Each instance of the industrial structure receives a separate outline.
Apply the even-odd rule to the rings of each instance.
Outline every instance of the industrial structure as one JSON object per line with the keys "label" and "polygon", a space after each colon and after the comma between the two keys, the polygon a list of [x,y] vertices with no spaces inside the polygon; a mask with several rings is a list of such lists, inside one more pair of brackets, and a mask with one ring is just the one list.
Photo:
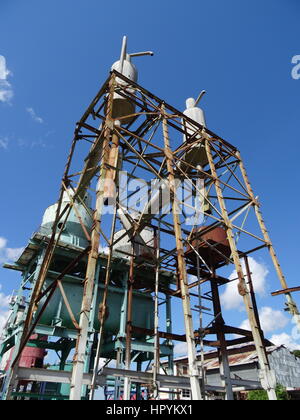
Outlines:
{"label": "industrial structure", "polygon": [[[260,376],[260,369],[258,357],[255,347],[253,343],[247,343],[228,347],[228,354],[229,364],[232,378],[243,380],[244,382],[249,381],[248,391],[240,390],[237,386],[235,389],[235,399],[245,399],[249,390],[261,390]],[[300,358],[296,357],[289,349],[282,345],[278,346],[269,344],[266,348],[270,365],[275,374],[277,383],[284,387],[293,399],[299,399],[300,395]],[[222,399],[222,393],[218,393],[218,387],[221,388],[221,380],[219,370],[219,362],[217,350],[213,350],[204,352],[204,365],[207,389],[212,389],[209,399]],[[188,361],[186,356],[174,358],[174,373],[179,376],[188,376]],[[191,399],[190,391],[186,389],[180,390],[179,388],[176,399]],[[202,353],[198,353],[197,357],[200,363],[202,357]],[[161,393],[160,397],[163,399],[168,396]],[[164,362],[161,366],[165,367]]]}
{"label": "industrial structure", "polygon": [[[261,214],[259,202],[252,189],[240,154],[237,148],[206,128],[204,113],[197,105],[203,94],[196,99],[188,98],[186,112],[179,111],[137,83],[137,71],[132,62],[133,56],[152,55],[152,52],[127,54],[127,45],[124,37],[120,60],[113,65],[111,73],[76,126],[75,132],[62,180],[59,201],[47,209],[40,228],[33,236],[17,261],[4,267],[22,272],[20,289],[12,302],[12,311],[4,332],[0,355],[7,360],[2,377],[2,399],[26,398],[49,399],[62,399],[61,387],[68,385],[70,400],[94,399],[97,386],[113,387],[114,398],[130,399],[133,391],[139,399],[142,383],[153,399],[157,399],[161,388],[168,389],[170,399],[174,398],[177,389],[189,389],[193,400],[205,399],[207,392],[203,369],[204,359],[197,359],[197,351],[204,355],[204,347],[216,347],[222,381],[218,389],[228,399],[233,399],[234,387],[247,388],[250,382],[231,378],[228,357],[228,346],[254,341],[259,363],[261,387],[267,390],[270,399],[276,399],[276,378],[270,366],[263,333],[260,324],[248,256],[265,250],[269,252],[287,300],[287,308],[300,325],[300,316],[287,285]],[[233,280],[243,300],[251,326],[251,332],[227,324],[223,318],[219,289]],[[188,358],[188,380],[174,374],[173,352],[174,342],[186,342]],[[59,367],[46,366],[42,356],[45,350],[57,352],[60,359]],[[29,364],[24,362],[24,354],[30,348],[36,350]],[[236,270],[236,279],[229,279],[224,274],[230,267]],[[167,359],[165,370],[161,374],[161,361]],[[100,358],[107,361],[105,367],[99,365]],[[72,355],[72,365],[67,361]]]}

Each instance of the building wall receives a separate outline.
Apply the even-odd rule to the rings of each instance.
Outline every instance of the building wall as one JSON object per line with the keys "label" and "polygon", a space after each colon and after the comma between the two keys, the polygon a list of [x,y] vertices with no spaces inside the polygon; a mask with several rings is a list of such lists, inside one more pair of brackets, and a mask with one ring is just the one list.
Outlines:
{"label": "building wall", "polygon": [[[250,364],[241,365],[237,366],[233,366],[230,368],[231,376],[232,378],[241,379],[252,381],[259,381],[259,377],[258,368],[256,363],[252,363]],[[222,386],[219,369],[208,370],[207,374],[207,384],[211,386]]]}
{"label": "building wall", "polygon": [[269,359],[271,367],[275,372],[276,376],[277,382],[287,388],[300,388],[300,359],[291,354],[289,350],[284,348],[280,348],[269,355]]}
{"label": "building wall", "polygon": [[[287,388],[300,388],[300,359],[295,357],[289,350],[283,347],[280,347],[269,354],[269,358],[271,369],[275,371],[277,382]],[[257,360],[250,363],[230,367],[232,379],[234,377],[246,380],[259,382],[259,368]],[[212,369],[207,371],[207,384],[211,386],[221,386],[221,382],[219,369]],[[180,376],[186,376],[188,373],[188,369],[187,360],[175,362],[174,369],[174,374]],[[174,398],[183,399],[190,399],[188,392],[178,389],[179,394]],[[168,399],[168,394],[164,394],[165,398]]]}

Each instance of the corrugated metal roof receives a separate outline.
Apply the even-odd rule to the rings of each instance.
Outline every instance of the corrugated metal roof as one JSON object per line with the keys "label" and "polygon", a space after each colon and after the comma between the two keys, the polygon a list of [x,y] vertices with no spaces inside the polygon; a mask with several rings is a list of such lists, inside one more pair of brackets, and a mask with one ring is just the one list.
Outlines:
{"label": "corrugated metal roof", "polygon": [[[258,359],[256,351],[251,351],[253,352],[248,352],[240,354],[234,355],[228,357],[230,366],[236,366],[254,363],[258,361]],[[215,369],[219,367],[219,363],[218,358],[213,358],[213,359],[206,361],[204,365],[207,370],[214,369]]]}
{"label": "corrugated metal roof", "polygon": [[[246,348],[254,345],[253,341],[248,343],[228,347],[228,351],[235,351],[235,355],[233,354],[228,356],[230,366],[244,365],[245,364],[254,363],[258,361],[258,357],[257,353],[255,349],[248,351],[247,352]],[[213,350],[205,352],[205,359],[206,357],[205,366],[208,369],[214,369],[219,367],[219,363],[218,358],[213,356],[216,352],[216,350]],[[268,354],[280,349],[281,348],[286,348],[284,345],[278,346],[273,345],[275,346],[270,346],[266,348]],[[175,358],[174,363],[186,360],[188,356],[182,356],[184,357]],[[201,353],[197,353],[197,358],[198,356],[200,359]],[[240,353],[236,353],[239,348],[241,351]]]}

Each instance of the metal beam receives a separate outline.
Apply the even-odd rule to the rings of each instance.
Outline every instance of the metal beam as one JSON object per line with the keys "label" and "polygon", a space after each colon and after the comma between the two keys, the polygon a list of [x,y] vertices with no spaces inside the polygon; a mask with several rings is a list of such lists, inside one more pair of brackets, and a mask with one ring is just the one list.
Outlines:
{"label": "metal beam", "polygon": [[271,293],[272,296],[276,296],[284,294],[296,292],[300,291],[300,285],[299,287],[295,287],[289,288],[282,290],[281,290]]}

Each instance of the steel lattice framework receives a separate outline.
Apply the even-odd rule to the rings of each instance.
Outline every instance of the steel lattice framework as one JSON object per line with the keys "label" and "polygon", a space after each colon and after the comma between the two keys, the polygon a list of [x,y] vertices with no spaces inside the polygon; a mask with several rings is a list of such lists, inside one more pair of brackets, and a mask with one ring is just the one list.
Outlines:
{"label": "steel lattice framework", "polygon": [[[50,303],[54,291],[59,288],[78,332],[71,382],[71,399],[80,399],[84,375],[84,365],[88,336],[89,315],[94,292],[99,245],[104,244],[108,249],[105,275],[103,279],[105,289],[100,316],[100,327],[97,351],[90,386],[92,400],[98,374],[98,362],[100,358],[111,272],[114,256],[113,250],[122,237],[114,238],[118,224],[125,229],[132,242],[132,252],[127,254],[129,267],[124,384],[124,396],[130,396],[130,377],[125,371],[130,371],[132,334],[137,328],[132,323],[133,289],[146,289],[153,291],[155,302],[155,329],[143,332],[154,337],[154,360],[153,377],[154,395],[158,395],[158,378],[160,366],[160,339],[187,341],[190,381],[193,399],[202,399],[205,393],[203,382],[199,381],[199,363],[196,356],[196,345],[218,347],[220,358],[220,367],[227,398],[232,398],[232,388],[226,347],[254,340],[259,358],[263,387],[268,390],[269,398],[276,399],[274,381],[265,350],[265,340],[260,325],[248,256],[265,249],[269,252],[287,300],[288,309],[300,324],[299,312],[289,290],[260,211],[260,205],[251,187],[240,153],[235,147],[206,128],[198,124],[142,87],[117,72],[113,71],[77,125],[62,181],[57,213],[52,236],[49,241],[30,300],[18,353],[12,365],[7,392],[8,399],[18,377],[18,363],[21,353],[39,321],[36,310],[42,298],[47,296],[43,309]],[[92,191],[94,195],[93,229],[90,233],[78,217],[90,245],[82,252],[46,290],[43,286],[55,249],[59,242],[59,224],[65,223],[72,207],[76,211],[76,205],[82,202],[87,191]],[[223,319],[218,288],[231,281],[218,273],[230,264],[238,273],[234,280],[243,299],[252,331],[227,326]],[[130,207],[126,209],[122,200],[122,187],[118,184],[112,200],[107,206],[107,179],[116,181],[120,172],[126,171],[128,180],[144,179],[146,203],[135,220],[130,214]],[[80,318],[76,320],[63,289],[64,276],[78,261],[87,256],[88,260]],[[183,336],[170,331],[160,332],[158,318],[159,294],[182,301],[185,332]],[[203,212],[203,228],[195,231],[194,226],[187,226],[183,200],[177,195],[176,180],[184,181],[193,197],[196,192],[202,195],[210,209]],[[140,233],[146,228],[154,229],[157,246],[152,249],[152,256],[148,263],[153,273],[153,279],[145,283],[136,275],[144,263],[135,252],[135,244],[143,242]],[[156,215],[149,212],[147,191],[153,180],[164,182],[170,195],[170,212],[161,212],[163,204]],[[209,327],[194,329],[191,299],[198,299],[200,303],[199,310],[201,316],[203,298],[213,306],[213,320]],[[206,239],[208,234],[219,227],[226,229],[230,249],[228,253]],[[114,111],[114,98],[116,94],[134,104],[136,110],[134,114],[121,117]],[[201,166],[187,158],[196,147],[202,147],[207,162]],[[205,244],[208,254],[218,256],[217,263],[203,257],[197,246],[197,241]],[[168,285],[161,283],[159,274],[162,270],[171,273],[175,279],[174,284]],[[62,200],[65,192],[69,193],[72,188],[73,193],[67,206],[63,207]],[[197,191],[198,179],[203,180],[204,189]],[[226,334],[239,334],[241,338],[227,339]],[[209,292],[202,294],[203,285],[209,285]],[[81,157],[85,150],[87,154],[83,167]],[[108,207],[115,209],[109,215],[104,213]],[[207,339],[210,334],[216,335],[216,339]],[[131,196],[136,195],[142,191],[132,191]],[[196,276],[195,281],[190,281],[190,275]],[[182,142],[183,135],[187,141]]]}

